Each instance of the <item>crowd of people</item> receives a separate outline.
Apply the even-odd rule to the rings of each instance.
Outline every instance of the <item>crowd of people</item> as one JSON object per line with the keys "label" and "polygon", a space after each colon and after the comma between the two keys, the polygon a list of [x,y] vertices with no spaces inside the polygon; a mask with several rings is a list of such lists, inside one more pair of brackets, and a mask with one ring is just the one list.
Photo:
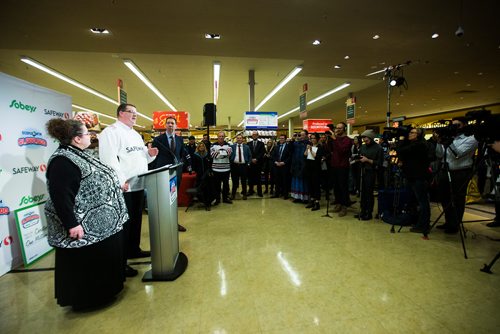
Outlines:
{"label": "crowd of people", "polygon": [[[360,209],[356,217],[361,220],[373,220],[374,192],[381,191],[391,183],[391,170],[395,167],[402,172],[407,186],[412,192],[419,216],[410,231],[427,235],[430,228],[429,187],[433,179],[438,181],[442,206],[445,213],[445,224],[438,226],[448,233],[456,233],[460,227],[464,212],[467,187],[473,173],[474,157],[478,143],[475,138],[460,131],[467,124],[463,118],[452,119],[459,132],[448,140],[436,136],[425,142],[423,129],[412,128],[404,138],[399,138],[393,148],[397,155],[395,163],[382,144],[377,143],[375,131],[367,130],[352,140],[347,134],[347,125],[342,122],[329,126],[331,130],[321,135],[304,130],[288,138],[282,133],[276,141],[262,142],[255,130],[247,142],[241,133],[237,135],[233,143],[228,142],[224,130],[218,133],[216,142],[212,143],[207,134],[198,144],[193,136],[186,145],[181,137],[175,134],[176,120],[172,117],[167,118],[165,133],[155,138],[152,143],[145,145],[140,135],[133,128],[138,117],[135,105],[123,104],[117,108],[117,121],[103,131],[99,137],[99,158],[85,152],[91,144],[91,135],[84,124],[76,120],[51,119],[47,124],[48,134],[61,143],[50,159],[47,170],[47,183],[49,198],[45,207],[49,234],[49,244],[55,248],[55,295],[59,305],[82,309],[104,305],[122,290],[125,278],[137,275],[137,270],[127,265],[127,259],[149,257],[151,252],[140,249],[140,244],[144,190],[143,180],[134,177],[152,168],[183,162],[186,170],[195,172],[198,198],[208,210],[222,203],[230,205],[237,196],[246,201],[249,196],[263,197],[266,193],[273,199],[291,200],[313,211],[319,210],[322,197],[334,205],[332,211],[343,217],[347,215],[347,208],[353,204],[349,195],[359,196]],[[498,184],[498,162],[492,168],[493,180]],[[177,171],[177,185],[179,190],[183,172],[180,166]],[[500,153],[500,137],[490,148]],[[498,211],[500,196],[497,191],[495,204]],[[498,216],[489,226],[499,226]],[[180,224],[179,231],[187,231]]]}

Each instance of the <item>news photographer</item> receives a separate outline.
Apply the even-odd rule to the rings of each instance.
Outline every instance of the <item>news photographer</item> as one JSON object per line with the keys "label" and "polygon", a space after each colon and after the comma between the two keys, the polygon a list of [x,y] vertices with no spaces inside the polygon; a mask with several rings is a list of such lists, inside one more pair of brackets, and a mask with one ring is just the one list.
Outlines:
{"label": "news photographer", "polygon": [[402,169],[407,181],[408,186],[412,189],[418,204],[418,220],[416,225],[410,229],[410,232],[428,234],[430,223],[429,183],[429,179],[431,175],[429,172],[429,147],[424,140],[424,131],[420,128],[414,128],[409,131],[408,138],[400,142],[400,144],[396,149],[397,155],[399,159],[399,164]]}
{"label": "news photographer", "polygon": [[[444,162],[444,166],[439,173],[438,180],[439,189],[442,206],[445,213],[445,224],[436,227],[439,229],[444,229],[446,234],[454,234],[458,232],[459,225],[463,218],[465,206],[467,187],[469,182],[472,177],[474,153],[478,146],[477,140],[471,135],[465,133],[467,122],[466,117],[457,117],[452,119],[452,126],[447,128],[446,131],[439,131],[437,140],[436,151],[436,157]],[[448,171],[451,183],[448,178]]]}

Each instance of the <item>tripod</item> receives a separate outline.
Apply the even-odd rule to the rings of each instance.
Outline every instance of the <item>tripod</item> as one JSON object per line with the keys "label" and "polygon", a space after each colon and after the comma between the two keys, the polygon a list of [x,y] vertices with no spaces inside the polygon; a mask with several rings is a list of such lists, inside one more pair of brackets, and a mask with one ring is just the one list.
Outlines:
{"label": "tripod", "polygon": [[[462,218],[459,219],[456,209],[456,206],[454,198],[454,193],[451,176],[447,159],[447,153],[449,146],[444,149],[443,163],[445,174],[446,172],[449,187],[450,197],[450,203],[446,206],[438,217],[433,223],[429,229],[429,233],[438,222],[448,208],[451,207],[451,211],[455,219],[458,223],[458,227],[465,259],[467,259],[467,253],[465,245],[465,235]],[[462,187],[466,185],[463,183]]]}
{"label": "tripod", "polygon": [[329,211],[330,197],[330,190],[327,184],[324,190],[325,190],[326,206],[326,214],[320,217],[326,217],[333,218],[333,217],[329,215]]}

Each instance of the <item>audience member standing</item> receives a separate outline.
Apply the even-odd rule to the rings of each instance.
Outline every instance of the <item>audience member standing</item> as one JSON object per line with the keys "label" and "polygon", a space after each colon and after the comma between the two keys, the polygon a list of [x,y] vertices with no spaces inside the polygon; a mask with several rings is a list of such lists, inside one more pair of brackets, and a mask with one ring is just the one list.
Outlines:
{"label": "audience member standing", "polygon": [[248,195],[250,196],[254,194],[254,185],[257,189],[257,193],[259,197],[263,197],[261,182],[261,174],[263,163],[263,159],[265,151],[264,143],[257,139],[259,136],[257,131],[252,131],[252,140],[248,144],[250,148],[252,157],[250,165],[249,174],[249,188]]}
{"label": "audience member standing", "polygon": [[336,204],[332,212],[338,212],[338,216],[341,217],[345,216],[347,212],[347,208],[350,204],[349,191],[348,187],[349,183],[349,167],[350,165],[349,160],[351,153],[352,139],[348,137],[346,133],[347,125],[341,122],[336,125],[332,139],[330,142],[331,162],[335,202]]}
{"label": "audience member standing", "polygon": [[232,190],[231,199],[235,200],[234,199],[241,179],[242,192],[241,190],[243,200],[247,200],[247,180],[248,170],[251,160],[251,154],[250,149],[247,145],[243,143],[243,137],[240,133],[236,137],[236,143],[231,146],[232,152],[230,158],[231,168]]}
{"label": "audience member standing", "polygon": [[[218,205],[221,200],[221,194],[223,203],[233,204],[229,196],[229,187],[230,165],[230,158],[232,150],[228,143],[225,140],[225,132],[222,131],[218,133],[218,138],[217,142],[211,145],[210,154],[213,160],[212,164],[212,168],[214,176],[215,190],[215,201],[214,205]],[[222,191],[220,190],[222,185]]]}
{"label": "audience member standing", "polygon": [[[124,232],[125,248],[126,257],[130,259],[150,256],[150,251],[145,251],[141,250],[140,245],[142,218],[142,213],[144,201],[144,182],[143,178],[133,179],[129,182],[126,181],[133,177],[148,171],[148,163],[152,162],[158,154],[158,149],[150,146],[145,147],[141,135],[133,129],[137,119],[137,111],[135,106],[131,104],[120,104],[117,109],[117,121],[103,130],[99,138],[99,156],[101,161],[114,169],[117,174],[122,188],[129,215],[129,220],[124,226]],[[138,274],[136,270],[127,265],[126,268],[126,275],[130,277]]]}
{"label": "audience member standing", "polygon": [[206,148],[204,143],[200,141],[192,158],[192,163],[193,169],[196,174],[196,185],[198,192],[198,197],[200,201],[204,203],[207,211],[210,211],[211,207],[211,203],[214,197],[213,177],[212,166],[212,159]]}
{"label": "audience member standing", "polygon": [[323,149],[321,145],[319,145],[319,135],[315,133],[310,135],[311,143],[308,144],[304,153],[305,163],[305,177],[309,187],[310,198],[309,203],[305,208],[310,208],[314,211],[319,210],[320,206],[319,202],[321,194],[321,183],[320,179],[321,171],[321,162],[323,153]]}
{"label": "audience member standing", "polygon": [[292,143],[287,143],[285,135],[279,135],[279,142],[272,158],[275,178],[275,192],[272,198],[277,198],[283,196],[284,199],[288,199],[289,195],[290,187],[290,166],[292,155]]}
{"label": "audience member standing", "polygon": [[304,153],[306,150],[306,148],[310,143],[308,139],[308,134],[307,130],[303,130],[297,140],[293,142],[292,156],[291,171],[291,196],[294,200],[295,203],[303,202],[307,202],[309,199],[309,188],[307,183],[305,179],[304,168],[305,170],[305,162]]}
{"label": "audience member standing", "polygon": [[375,134],[373,130],[365,130],[361,136],[364,143],[360,149],[360,157],[361,155],[360,163],[362,164],[361,179],[361,191],[360,214],[355,216],[361,220],[371,220],[374,204],[374,194],[373,194],[375,183],[376,173],[379,167],[382,166],[383,158],[383,149],[374,141],[375,137]]}
{"label": "audience member standing", "polygon": [[263,159],[263,171],[262,171],[264,179],[265,189],[264,194],[270,193],[272,196],[274,192],[274,183],[273,164],[273,160],[272,158],[274,154],[275,148],[275,144],[274,140],[270,139],[265,146],[265,153]]}

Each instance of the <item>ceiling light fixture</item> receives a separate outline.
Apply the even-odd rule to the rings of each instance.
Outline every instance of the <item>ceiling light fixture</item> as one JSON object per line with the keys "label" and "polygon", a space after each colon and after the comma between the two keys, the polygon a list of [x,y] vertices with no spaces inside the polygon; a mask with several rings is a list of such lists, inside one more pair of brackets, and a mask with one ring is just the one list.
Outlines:
{"label": "ceiling light fixture", "polygon": [[335,70],[336,69],[340,69],[341,67],[341,65],[334,65]]}
{"label": "ceiling light fixture", "polygon": [[[330,90],[323,94],[307,102],[307,105],[310,105],[318,101],[347,87],[351,85],[350,81],[345,83],[343,84],[331,90]],[[279,119],[299,110],[298,106],[282,115],[278,116],[278,120]]]}
{"label": "ceiling light fixture", "polygon": [[[132,60],[128,59],[124,59],[123,62],[143,83],[161,99],[172,111],[177,111],[176,109],[168,100],[151,82],[133,62]],[[147,118],[152,121],[152,119],[147,117],[145,118]]]}
{"label": "ceiling light fixture", "polygon": [[349,57],[351,56],[347,55],[343,58],[347,60],[351,58]]}
{"label": "ceiling light fixture", "polygon": [[221,38],[220,34],[208,33],[206,33],[205,36],[206,39],[219,39]]}
{"label": "ceiling light fixture", "polygon": [[91,109],[74,104],[72,104],[72,107],[75,108],[88,112],[91,112],[99,115],[105,117],[115,120],[118,118],[110,116],[99,112]]}
{"label": "ceiling light fixture", "polygon": [[51,68],[31,58],[25,56],[21,56],[20,60],[25,63],[41,70],[45,72],[79,88],[103,99],[115,105],[119,105],[119,103],[115,100],[79,82]]}
{"label": "ceiling light fixture", "polygon": [[316,46],[321,44],[321,40],[315,40],[311,43]]}
{"label": "ceiling light fixture", "polygon": [[109,34],[110,32],[110,31],[104,28],[91,28],[90,31],[95,34]]}
{"label": "ceiling light fixture", "polygon": [[213,64],[213,92],[214,90],[213,102],[216,106],[218,101],[218,96],[220,84],[220,71],[221,65],[219,61],[214,61]]}
{"label": "ceiling light fixture", "polygon": [[439,34],[438,33],[434,33],[431,37],[433,39],[435,39],[439,37]]}
{"label": "ceiling light fixture", "polygon": [[380,37],[380,36],[376,34],[376,36],[375,34],[372,38],[375,40],[379,39]]}
{"label": "ceiling light fixture", "polygon": [[271,91],[255,108],[254,111],[257,111],[270,99],[280,90],[290,81],[300,72],[302,71],[303,67],[301,66],[297,66]]}

